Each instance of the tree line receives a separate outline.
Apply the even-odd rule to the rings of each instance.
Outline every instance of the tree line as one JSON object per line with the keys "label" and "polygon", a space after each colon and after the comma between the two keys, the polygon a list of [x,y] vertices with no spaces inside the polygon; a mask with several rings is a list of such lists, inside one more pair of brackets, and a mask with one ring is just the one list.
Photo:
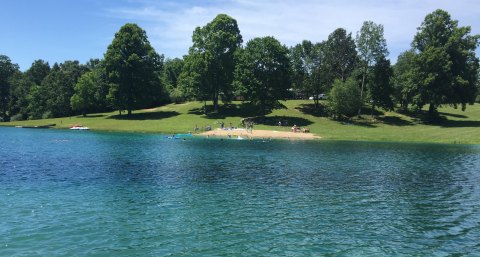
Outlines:
{"label": "tree line", "polygon": [[[59,117],[115,110],[129,114],[134,110],[164,104],[169,102],[204,101],[204,112],[219,110],[220,101],[226,105],[237,98],[257,108],[259,116],[267,114],[273,109],[282,107],[280,100],[313,97],[315,108],[324,110],[334,117],[362,115],[362,107],[368,104],[373,108],[391,110],[395,108],[419,110],[428,105],[429,115],[436,115],[438,108],[443,105],[461,106],[463,111],[468,104],[473,104],[479,92],[479,59],[474,53],[480,41],[480,35],[471,35],[471,27],[461,26],[446,11],[436,10],[426,16],[413,39],[410,49],[400,54],[395,65],[390,64],[383,26],[366,20],[355,36],[341,28],[335,29],[325,41],[315,42],[305,40],[289,49],[272,36],[255,38],[244,44],[236,19],[224,14],[218,14],[211,22],[194,30],[192,37],[192,45],[184,58],[166,59],[152,47],[144,30],[135,24],[128,23],[121,27],[108,47],[103,59],[92,59],[83,65],[76,61],[69,61],[51,66],[43,60],[37,60],[24,72],[5,55],[0,55],[0,118],[4,121]],[[328,100],[326,104],[320,102],[319,94],[328,94]],[[212,102],[211,109],[207,108],[207,100]]]}

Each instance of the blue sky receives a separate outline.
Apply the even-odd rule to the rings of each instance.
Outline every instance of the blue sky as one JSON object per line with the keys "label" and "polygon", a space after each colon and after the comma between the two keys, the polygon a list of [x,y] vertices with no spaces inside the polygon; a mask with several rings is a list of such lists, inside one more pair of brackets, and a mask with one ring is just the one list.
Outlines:
{"label": "blue sky", "polygon": [[83,64],[91,58],[102,58],[107,47],[120,27],[127,22],[133,22],[145,29],[150,41],[157,52],[171,58],[180,57],[186,54],[191,43],[192,31],[198,26],[202,26],[213,19],[218,13],[225,13],[236,19],[245,42],[252,38],[270,35],[275,37],[289,47],[306,39],[316,42],[324,41],[334,29],[342,27],[355,34],[365,20],[371,20],[384,25],[391,60],[395,61],[399,53],[408,49],[417,28],[427,14],[439,8],[446,10],[463,25],[471,26],[473,33],[480,34],[480,1],[474,0],[351,0],[222,0],[177,1],[173,0],[78,0],[74,1],[62,0],[4,0],[0,5],[0,54],[6,55],[23,70],[27,70],[35,59],[43,59],[51,64],[68,60],[78,60]]}

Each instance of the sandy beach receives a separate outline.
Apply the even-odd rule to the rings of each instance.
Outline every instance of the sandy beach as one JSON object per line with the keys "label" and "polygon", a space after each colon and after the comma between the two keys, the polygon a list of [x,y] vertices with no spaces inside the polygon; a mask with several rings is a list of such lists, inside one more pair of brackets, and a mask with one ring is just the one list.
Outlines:
{"label": "sandy beach", "polygon": [[246,139],[251,138],[279,139],[293,139],[308,140],[317,139],[322,138],[311,133],[297,133],[281,131],[263,130],[255,130],[255,129],[251,132],[244,129],[224,130],[220,129],[216,129],[198,134],[198,135],[205,136],[232,138],[238,138],[238,137]]}

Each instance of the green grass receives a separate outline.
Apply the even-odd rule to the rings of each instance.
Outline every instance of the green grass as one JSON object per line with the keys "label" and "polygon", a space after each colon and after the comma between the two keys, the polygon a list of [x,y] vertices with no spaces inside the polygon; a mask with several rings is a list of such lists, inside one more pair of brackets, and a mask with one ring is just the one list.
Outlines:
{"label": "green grass", "polygon": [[[260,124],[255,125],[255,129],[279,130],[288,131],[293,124],[304,127],[309,127],[311,132],[320,136],[324,139],[335,140],[388,141],[454,143],[480,144],[480,105],[467,106],[466,112],[450,107],[439,108],[442,120],[428,124],[417,117],[393,112],[380,113],[374,121],[370,115],[366,115],[361,119],[355,119],[348,121],[336,121],[315,113],[312,101],[302,100],[291,100],[283,103],[288,108],[273,111]],[[89,127],[93,130],[110,131],[157,133],[183,133],[194,130],[195,124],[199,127],[211,126],[215,129],[219,127],[222,120],[227,127],[231,123],[235,126],[239,126],[241,118],[254,116],[254,113],[237,102],[229,106],[223,106],[220,112],[206,116],[202,112],[202,103],[196,102],[190,102],[182,104],[171,104],[151,110],[145,110],[135,111],[130,118],[125,115],[119,116],[117,112],[92,114],[86,117],[79,116],[62,118],[2,123],[0,125],[12,126],[19,125],[39,125],[55,123],[57,128],[67,128],[75,124],[80,124]],[[287,125],[281,127],[277,126],[279,120],[287,121]],[[364,111],[369,114],[369,110]]]}

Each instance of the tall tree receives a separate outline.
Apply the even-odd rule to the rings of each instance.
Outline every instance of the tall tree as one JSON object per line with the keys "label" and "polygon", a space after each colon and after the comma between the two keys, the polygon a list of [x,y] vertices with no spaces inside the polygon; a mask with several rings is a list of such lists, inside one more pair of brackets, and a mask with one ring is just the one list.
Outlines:
{"label": "tall tree", "polygon": [[296,90],[300,90],[308,95],[313,95],[315,106],[317,109],[319,105],[319,94],[325,91],[327,73],[324,61],[324,49],[325,43],[320,43],[312,44],[309,40],[304,40],[302,43],[297,45],[290,49],[290,58],[292,70],[292,76],[293,84]]}
{"label": "tall tree", "polygon": [[265,115],[267,112],[280,106],[279,100],[284,100],[290,84],[288,50],[285,46],[281,45],[279,41],[272,37],[264,37],[250,40],[246,45],[245,49],[238,54],[238,63],[235,72],[235,84],[246,99],[251,103],[259,107],[262,115]]}
{"label": "tall tree", "polygon": [[412,44],[414,48],[418,53],[415,59],[414,79],[419,88],[414,97],[417,101],[415,103],[419,109],[425,104],[429,104],[429,114],[433,115],[437,113],[437,108],[444,104],[450,104],[456,107],[459,103],[464,111],[467,103],[473,103],[476,92],[477,72],[479,65],[479,60],[475,55],[475,51],[479,43],[479,35],[470,35],[471,27],[458,27],[458,20],[452,20],[450,14],[443,10],[437,10],[432,13],[428,14],[418,29]]}
{"label": "tall tree", "polygon": [[45,100],[45,105],[39,108],[44,110],[41,118],[60,117],[68,116],[73,114],[70,103],[70,99],[74,93],[74,87],[81,75],[87,72],[87,68],[79,63],[78,61],[66,61],[58,65],[54,65],[50,73],[43,80],[39,89],[40,93],[39,97],[43,98],[43,100],[39,100],[37,104],[41,104]]}
{"label": "tall tree", "polygon": [[[366,79],[370,67],[375,66],[378,59],[380,61],[385,59],[388,54],[388,51],[386,45],[386,41],[384,37],[384,30],[383,25],[375,23],[371,21],[365,21],[362,26],[359,32],[357,32],[356,42],[359,56],[361,61],[362,69],[362,84],[361,86],[360,97],[363,104],[363,98]],[[358,115],[362,114],[361,113],[361,104],[358,111]],[[375,92],[374,95],[378,95],[382,92]]]}
{"label": "tall tree", "polygon": [[[12,117],[16,120],[23,120],[29,118],[29,94],[32,87],[36,86],[40,86],[45,77],[47,77],[51,69],[48,63],[42,60],[35,60],[27,71],[23,73],[18,73],[12,78],[11,97],[10,95],[9,113],[16,116]],[[44,97],[45,97],[48,92],[44,92]]]}
{"label": "tall tree", "polygon": [[391,80],[393,75],[393,71],[389,60],[385,59],[384,57],[380,57],[376,62],[372,70],[373,70],[371,75],[369,79],[368,88],[368,92],[371,100],[372,106],[372,115],[374,107],[381,107],[387,110],[393,110],[394,105],[392,98],[394,93],[394,89]]}
{"label": "tall tree", "polygon": [[178,88],[184,96],[188,99],[203,101],[204,105],[204,113],[207,114],[206,102],[210,97],[209,85],[206,74],[207,70],[206,63],[204,59],[205,55],[201,53],[192,52],[184,58],[184,64],[180,75],[178,81]]}
{"label": "tall tree", "polygon": [[11,88],[9,108],[9,112],[12,120],[24,120],[28,118],[28,95],[31,88],[36,85],[25,73],[17,72],[11,79]]}
{"label": "tall tree", "polygon": [[[214,110],[218,110],[218,102],[220,94],[224,101],[229,101],[233,96],[232,84],[233,78],[233,74],[235,67],[234,52],[241,47],[242,39],[236,20],[229,16],[224,14],[218,14],[214,20],[203,27],[197,27],[193,33],[192,39],[193,44],[188,53],[197,61],[203,62],[204,69],[201,80],[194,84],[198,85],[207,90],[213,103]],[[201,84],[206,83],[206,85]]]}
{"label": "tall tree", "polygon": [[49,63],[44,61],[44,60],[39,59],[34,61],[29,69],[25,72],[28,78],[32,80],[32,82],[36,84],[36,85],[40,85],[44,78],[49,74],[51,69]]}
{"label": "tall tree", "polygon": [[174,59],[167,59],[164,64],[164,67],[162,73],[161,80],[162,78],[162,83],[168,91],[171,101],[179,102],[185,99],[183,93],[178,86],[178,81],[184,65],[183,59],[176,58]]}
{"label": "tall tree", "polygon": [[93,70],[83,74],[78,80],[74,87],[74,93],[70,100],[72,109],[76,111],[80,111],[84,117],[87,115],[88,111],[95,109],[101,109],[104,102],[103,98],[107,96],[102,92],[102,85],[105,85],[105,81],[103,81],[101,74],[97,68]]}
{"label": "tall tree", "polygon": [[145,31],[136,24],[127,23],[117,32],[111,44],[109,45],[104,59],[106,71],[111,85],[109,97],[114,107],[121,112],[123,110],[127,110],[129,116],[134,109],[146,107],[154,102],[156,96],[160,91],[161,83],[159,78],[163,61],[163,57],[157,54],[149,42]]}
{"label": "tall tree", "polygon": [[413,80],[413,74],[415,66],[415,62],[416,54],[415,50],[410,50],[401,53],[398,57],[396,63],[393,68],[393,78],[394,96],[397,103],[400,104],[400,108],[405,111],[408,107],[408,105],[412,102],[415,92],[417,92],[417,86]]}
{"label": "tall tree", "polygon": [[324,54],[325,52],[325,64],[328,70],[328,76],[327,80],[329,85],[331,86],[336,78],[342,80],[340,81],[345,81],[351,75],[355,68],[357,63],[357,53],[355,43],[350,32],[347,34],[346,30],[342,28],[339,28],[332,32],[325,43]]}
{"label": "tall tree", "polygon": [[0,55],[0,120],[8,121],[10,116],[8,112],[7,113],[10,100],[11,80],[12,76],[16,73],[20,71],[18,65],[11,62],[10,58],[4,55]]}

